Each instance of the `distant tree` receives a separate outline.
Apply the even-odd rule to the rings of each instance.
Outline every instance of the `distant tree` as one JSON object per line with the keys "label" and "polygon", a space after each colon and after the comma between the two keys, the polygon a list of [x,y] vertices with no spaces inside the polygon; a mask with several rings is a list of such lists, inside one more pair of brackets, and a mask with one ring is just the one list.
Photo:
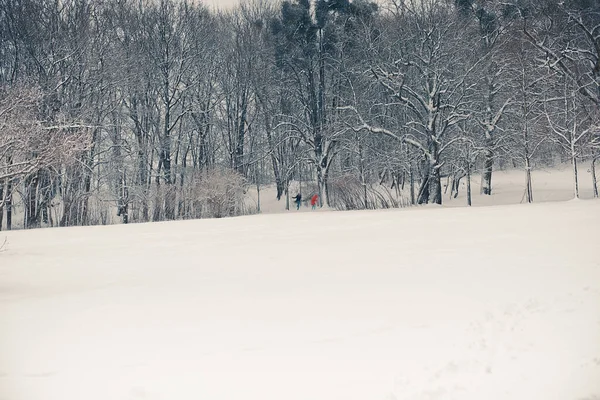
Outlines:
{"label": "distant tree", "polygon": [[562,78],[563,91],[550,98],[547,97],[543,99],[544,116],[549,127],[550,139],[557,143],[569,156],[573,172],[573,180],[574,194],[575,198],[579,198],[579,179],[578,162],[583,153],[583,145],[589,143],[588,139],[596,127],[591,122],[587,117],[584,109],[577,106],[577,101],[573,91],[576,90],[573,86],[571,80]]}
{"label": "distant tree", "polygon": [[[418,203],[442,203],[441,170],[444,164],[442,156],[458,138],[452,132],[456,124],[469,117],[469,90],[465,87],[468,75],[472,73],[475,61],[467,57],[461,47],[467,43],[460,39],[464,25],[451,16],[451,10],[440,1],[407,2],[405,6],[411,11],[391,19],[383,35],[390,35],[379,42],[378,55],[370,69],[371,77],[378,82],[389,97],[386,108],[401,108],[405,116],[404,121],[405,130],[395,133],[389,129],[375,126],[361,117],[361,123],[358,127],[376,133],[382,133],[414,147],[423,157],[423,175],[417,199]],[[387,45],[394,42],[393,48]]]}
{"label": "distant tree", "polygon": [[40,110],[43,106],[43,96],[40,90],[34,87],[23,84],[0,89],[0,157],[0,180],[2,184],[3,192],[0,198],[0,211],[5,206],[7,215],[6,224],[9,231],[12,226],[12,204],[13,188],[22,183],[30,185],[40,181],[36,178],[44,171],[56,171],[64,165],[69,165],[75,162],[75,158],[89,146],[89,127],[74,123],[61,120],[52,121],[59,124],[50,124],[40,118]]}
{"label": "distant tree", "polygon": [[310,161],[316,172],[319,196],[320,201],[326,194],[327,182],[331,165],[336,155],[338,142],[337,137],[340,131],[335,128],[331,114],[331,97],[333,89],[327,84],[331,81],[336,62],[340,55],[340,45],[345,38],[339,36],[346,34],[353,29],[352,21],[360,18],[365,19],[377,11],[375,4],[362,0],[351,2],[344,0],[319,0],[312,2],[305,0],[283,1],[281,9],[281,16],[273,21],[273,33],[277,40],[276,52],[278,65],[287,74],[289,83],[294,89],[293,93],[298,109],[291,123],[296,131],[302,138],[304,143],[310,150]]}

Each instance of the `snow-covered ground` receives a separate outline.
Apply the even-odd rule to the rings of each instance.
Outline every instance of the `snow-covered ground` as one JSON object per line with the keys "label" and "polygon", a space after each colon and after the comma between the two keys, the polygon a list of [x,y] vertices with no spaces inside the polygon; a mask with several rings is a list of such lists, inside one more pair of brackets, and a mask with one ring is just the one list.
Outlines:
{"label": "snow-covered ground", "polygon": [[[485,196],[480,194],[481,175],[474,174],[472,180],[473,207],[484,206],[519,204],[525,203],[525,173],[522,169],[494,170],[493,179],[493,196]],[[574,198],[572,170],[570,164],[560,164],[551,168],[535,168],[532,172],[534,202],[538,203],[570,200]],[[260,214],[267,214],[297,212],[292,200],[298,191],[302,192],[306,205],[301,208],[299,212],[313,212],[307,202],[313,192],[311,188],[317,187],[315,182],[293,182],[290,187],[290,211],[286,210],[285,197],[277,201],[275,185],[264,185],[260,187],[260,197],[254,185],[248,185],[245,203],[248,214],[256,213],[260,202]],[[93,221],[99,224],[101,220],[106,220],[105,224],[121,224],[113,193],[103,193],[90,197],[89,203]],[[579,183],[581,199],[592,199],[594,194],[590,169],[591,161],[581,161],[579,165]],[[410,205],[410,191],[408,183],[398,197],[395,189],[390,189],[390,181],[383,185],[373,184],[371,188],[387,200],[393,198],[401,204]],[[466,207],[466,179],[462,179],[458,198],[452,197],[450,188],[445,190],[448,180],[444,178],[442,182],[445,192],[443,198],[443,207]],[[18,201],[13,206],[13,229],[24,229],[24,210],[22,202]],[[63,206],[59,199],[55,199],[53,210],[53,221],[59,221],[62,214]],[[330,211],[325,208],[318,211]],[[3,229],[7,226],[5,221]]]}
{"label": "snow-covered ground", "polygon": [[600,202],[573,201],[560,203],[468,208],[422,208],[387,211],[297,213],[262,215],[232,219],[9,232],[6,250],[0,254],[0,400],[199,400],[259,399],[264,400],[426,400],[430,399],[593,400],[600,399]]}
{"label": "snow-covered ground", "polygon": [[[480,195],[481,175],[473,174],[472,185],[473,206],[484,206],[518,204],[525,203],[525,173],[522,169],[494,170],[493,179],[493,196]],[[560,164],[551,168],[537,168],[532,171],[533,196],[536,203],[543,202],[566,201],[574,198],[573,172],[570,164]],[[285,212],[285,200],[276,201],[276,189],[272,186],[262,187],[260,197],[261,213],[278,213]],[[593,187],[590,169],[591,161],[581,161],[579,167],[579,186],[581,199],[593,199]],[[466,191],[466,178],[461,180],[459,195],[456,199],[452,197],[449,187],[443,197],[444,207],[460,207],[467,206]],[[253,187],[249,189],[247,205],[251,208],[255,209],[258,202],[257,190]],[[386,197],[395,195],[395,191],[389,189],[389,182],[386,187],[374,184],[372,188],[381,193]],[[410,196],[408,183],[402,195],[408,205]],[[296,182],[291,189],[292,198],[300,188]],[[444,178],[442,182],[444,190],[448,181]],[[302,212],[310,211],[310,207],[301,208]]]}

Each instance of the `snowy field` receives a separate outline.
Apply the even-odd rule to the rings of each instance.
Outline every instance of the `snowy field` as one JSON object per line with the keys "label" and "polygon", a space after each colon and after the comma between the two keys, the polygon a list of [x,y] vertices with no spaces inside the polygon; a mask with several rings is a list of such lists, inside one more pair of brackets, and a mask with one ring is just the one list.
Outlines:
{"label": "snowy field", "polygon": [[263,215],[233,219],[9,232],[6,250],[0,254],[0,400],[234,400],[427,400],[431,399],[500,400],[600,400],[600,202],[574,201],[562,203],[466,208],[427,208],[369,212],[316,212]]}

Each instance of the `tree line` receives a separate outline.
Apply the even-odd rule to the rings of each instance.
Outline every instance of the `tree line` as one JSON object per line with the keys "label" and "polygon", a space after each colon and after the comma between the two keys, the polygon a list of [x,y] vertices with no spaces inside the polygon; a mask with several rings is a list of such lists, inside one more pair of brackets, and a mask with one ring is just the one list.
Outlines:
{"label": "tree line", "polygon": [[[561,161],[573,165],[574,196],[579,196],[578,162],[590,160],[594,194],[598,196],[595,164],[600,155],[600,4],[593,0],[425,0],[328,0],[246,1],[231,11],[216,11],[192,0],[0,0],[0,228],[106,224],[115,212],[123,223],[239,215],[254,211],[244,201],[249,185],[275,185],[277,199],[289,203],[292,182],[304,182],[327,205],[344,209],[390,207],[413,204],[442,203],[444,189],[457,195],[463,181],[467,183],[467,202],[471,203],[471,174],[480,174],[482,194],[494,195],[493,172],[504,167],[523,168],[526,183],[525,200],[534,201],[531,170]],[[382,196],[379,185],[401,193],[403,198]]]}

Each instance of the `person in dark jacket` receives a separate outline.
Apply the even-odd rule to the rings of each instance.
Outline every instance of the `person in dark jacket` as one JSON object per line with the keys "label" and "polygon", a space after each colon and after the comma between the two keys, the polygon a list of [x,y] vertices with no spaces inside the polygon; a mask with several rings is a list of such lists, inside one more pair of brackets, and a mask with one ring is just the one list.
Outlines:
{"label": "person in dark jacket", "polygon": [[302,198],[301,194],[299,193],[295,196],[294,200],[296,204],[297,208],[298,211],[299,209],[301,204]]}

